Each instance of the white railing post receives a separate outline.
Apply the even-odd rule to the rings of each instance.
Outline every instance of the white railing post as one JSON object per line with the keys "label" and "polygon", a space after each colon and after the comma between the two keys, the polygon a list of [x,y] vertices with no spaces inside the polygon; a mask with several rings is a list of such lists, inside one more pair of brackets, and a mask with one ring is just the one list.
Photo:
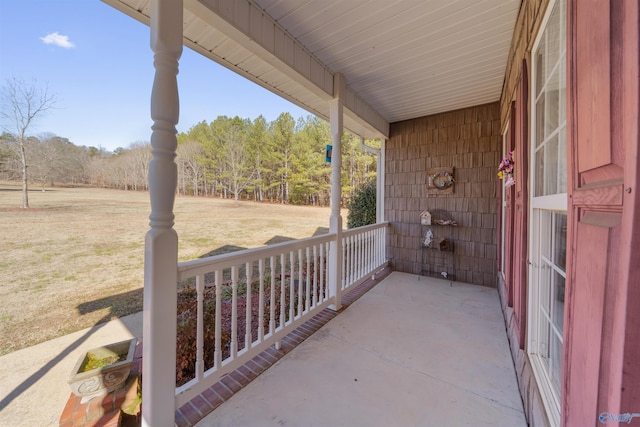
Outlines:
{"label": "white railing post", "polygon": [[151,149],[152,159],[149,166],[149,183],[151,210],[150,227],[145,239],[143,338],[143,367],[142,378],[145,402],[142,409],[142,426],[173,426],[175,422],[176,319],[178,240],[177,234],[173,228],[174,220],[173,209],[177,184],[177,167],[174,161],[177,146],[176,131],[179,115],[179,107],[177,83],[178,61],[182,52],[183,4],[182,0],[153,0],[151,4],[150,43],[154,56],[155,75],[151,97],[151,117],[153,121],[151,139]]}
{"label": "white railing post", "polygon": [[330,233],[335,234],[335,240],[331,241],[329,252],[329,275],[328,279],[329,285],[329,294],[333,301],[329,308],[336,311],[341,308],[342,278],[342,218],[340,213],[341,191],[341,167],[342,163],[341,152],[341,140],[343,133],[343,108],[342,99],[345,84],[343,76],[338,72],[334,77],[334,99],[330,101],[330,123],[332,142],[332,147],[331,166],[332,170],[331,177],[331,204]]}

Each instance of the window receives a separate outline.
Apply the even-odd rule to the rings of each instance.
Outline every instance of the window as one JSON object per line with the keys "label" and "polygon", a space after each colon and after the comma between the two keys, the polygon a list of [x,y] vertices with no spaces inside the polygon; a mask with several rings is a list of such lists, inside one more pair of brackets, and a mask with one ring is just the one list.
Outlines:
{"label": "window", "polygon": [[528,349],[534,373],[551,423],[559,426],[562,367],[563,329],[566,265],[567,201],[566,126],[566,10],[565,0],[551,1],[548,11],[533,49],[532,60],[532,91],[531,152],[530,181],[531,185],[530,218],[529,323],[529,341]]}

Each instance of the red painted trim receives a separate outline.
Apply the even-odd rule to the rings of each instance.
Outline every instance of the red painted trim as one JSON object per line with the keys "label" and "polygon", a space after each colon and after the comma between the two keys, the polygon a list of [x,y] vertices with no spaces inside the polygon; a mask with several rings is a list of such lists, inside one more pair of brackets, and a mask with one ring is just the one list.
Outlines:
{"label": "red painted trim", "polygon": [[567,66],[568,112],[567,117],[569,184],[567,275],[561,415],[562,426],[568,427],[599,424],[596,417],[604,412],[616,415],[637,412],[640,407],[640,267],[640,154],[639,150],[640,72],[640,8],[637,1],[568,0]]}
{"label": "red painted trim", "polygon": [[[514,301],[513,271],[514,249],[514,241],[513,237],[514,233],[515,188],[512,186],[505,190],[506,206],[505,239],[505,255],[504,272],[507,296],[507,303],[509,307],[513,307]],[[513,151],[515,148],[515,125],[517,120],[516,111],[516,103],[512,100],[510,112],[510,125],[508,133],[508,151]]]}
{"label": "red painted trim", "polygon": [[515,144],[514,160],[516,165],[515,169],[514,236],[514,247],[513,274],[512,278],[514,295],[514,315],[517,325],[517,334],[520,348],[525,350],[527,315],[527,282],[528,260],[528,189],[529,133],[528,129],[529,117],[529,83],[527,62],[523,59],[520,77],[517,88],[516,111]]}

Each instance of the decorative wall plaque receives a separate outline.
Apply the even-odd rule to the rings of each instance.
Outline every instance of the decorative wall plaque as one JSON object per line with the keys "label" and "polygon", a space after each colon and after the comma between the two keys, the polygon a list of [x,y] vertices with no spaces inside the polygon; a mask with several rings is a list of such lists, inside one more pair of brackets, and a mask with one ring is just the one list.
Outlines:
{"label": "decorative wall plaque", "polygon": [[453,194],[455,185],[454,172],[454,167],[441,167],[439,168],[431,168],[427,169],[427,194]]}

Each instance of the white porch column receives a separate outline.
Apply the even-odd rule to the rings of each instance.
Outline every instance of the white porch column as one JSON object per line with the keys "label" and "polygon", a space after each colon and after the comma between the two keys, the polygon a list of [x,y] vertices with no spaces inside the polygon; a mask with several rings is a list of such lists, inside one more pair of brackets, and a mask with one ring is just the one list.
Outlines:
{"label": "white porch column", "polygon": [[177,184],[177,167],[174,161],[177,145],[176,126],[179,116],[179,105],[177,84],[178,62],[182,52],[183,0],[151,0],[151,48],[154,53],[155,76],[151,96],[151,117],[153,121],[151,139],[152,158],[149,169],[149,181],[151,208],[150,227],[145,240],[142,389],[143,393],[142,426],[175,426],[176,317],[178,241],[177,234],[173,228],[174,220],[173,209]]}
{"label": "white porch column", "polygon": [[378,161],[377,168],[377,203],[376,220],[378,223],[386,221],[384,218],[385,198],[385,145],[386,139],[383,138],[381,141],[381,148],[380,148],[377,161]]}
{"label": "white porch column", "polygon": [[332,141],[332,148],[331,165],[332,169],[331,178],[331,200],[330,233],[336,233],[336,240],[330,243],[329,272],[329,286],[330,296],[334,298],[334,303],[329,308],[338,311],[341,307],[342,263],[342,219],[340,211],[341,191],[341,167],[342,163],[341,152],[341,140],[343,133],[343,107],[342,98],[344,83],[342,75],[338,73],[334,79],[334,98],[330,103],[330,125]]}

